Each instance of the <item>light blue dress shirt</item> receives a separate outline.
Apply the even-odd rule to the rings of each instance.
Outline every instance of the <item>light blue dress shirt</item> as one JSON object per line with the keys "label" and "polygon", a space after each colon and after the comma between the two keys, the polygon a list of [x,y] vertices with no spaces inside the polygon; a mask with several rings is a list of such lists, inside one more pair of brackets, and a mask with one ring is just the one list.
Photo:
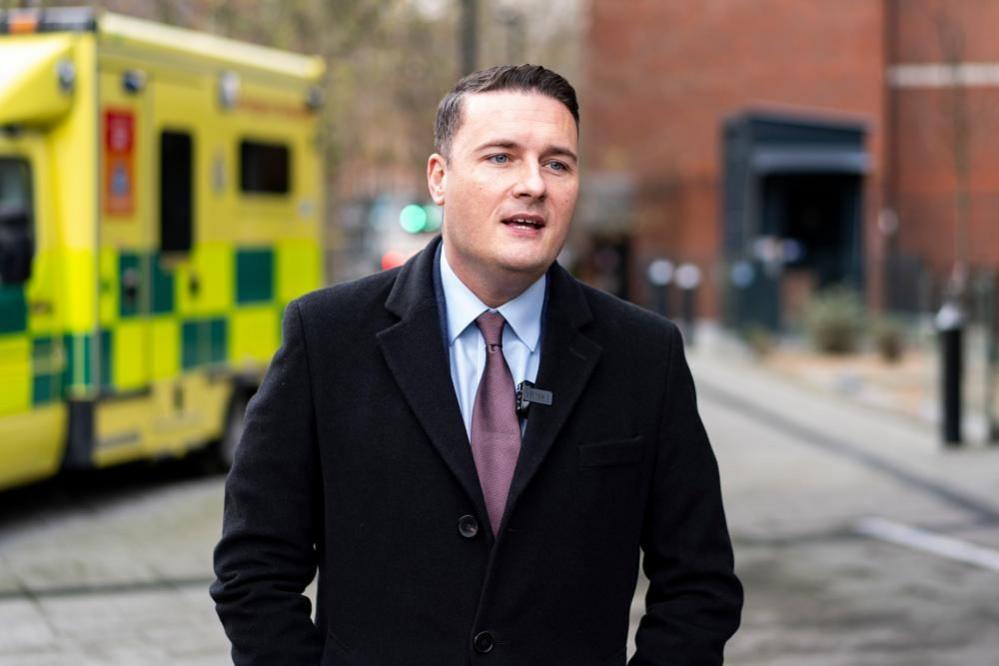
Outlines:
{"label": "light blue dress shirt", "polygon": [[[448,263],[442,246],[440,267],[441,285],[444,297],[451,376],[467,435],[471,439],[472,414],[478,385],[484,370],[486,355],[484,338],[475,323],[476,318],[489,308],[460,280]],[[503,353],[512,374],[514,386],[525,380],[535,382],[540,363],[540,344],[541,322],[547,278],[543,275],[520,295],[495,309],[507,320],[503,332]]]}

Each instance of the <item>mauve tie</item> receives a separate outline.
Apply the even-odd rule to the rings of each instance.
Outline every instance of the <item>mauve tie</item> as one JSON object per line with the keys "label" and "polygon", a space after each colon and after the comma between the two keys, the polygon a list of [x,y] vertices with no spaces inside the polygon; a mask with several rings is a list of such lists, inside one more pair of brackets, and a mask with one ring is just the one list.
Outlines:
{"label": "mauve tie", "polygon": [[488,311],[476,318],[476,324],[484,337],[486,345],[486,358],[485,367],[477,389],[473,410],[471,432],[471,448],[493,533],[497,533],[502,519],[521,444],[521,432],[515,406],[515,391],[511,373],[502,352],[502,333],[506,321],[499,313]]}

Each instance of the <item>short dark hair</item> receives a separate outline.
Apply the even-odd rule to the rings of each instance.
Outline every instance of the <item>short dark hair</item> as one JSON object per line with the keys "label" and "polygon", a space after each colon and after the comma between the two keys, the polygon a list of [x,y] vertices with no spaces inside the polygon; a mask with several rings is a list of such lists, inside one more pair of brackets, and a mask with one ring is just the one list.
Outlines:
{"label": "short dark hair", "polygon": [[522,64],[498,66],[474,72],[462,78],[451,91],[444,96],[438,107],[434,129],[435,150],[446,158],[450,155],[451,142],[462,124],[462,98],[467,94],[491,92],[506,90],[534,92],[550,97],[562,103],[571,112],[578,130],[579,124],[579,110],[575,91],[571,84],[559,74],[539,65]]}

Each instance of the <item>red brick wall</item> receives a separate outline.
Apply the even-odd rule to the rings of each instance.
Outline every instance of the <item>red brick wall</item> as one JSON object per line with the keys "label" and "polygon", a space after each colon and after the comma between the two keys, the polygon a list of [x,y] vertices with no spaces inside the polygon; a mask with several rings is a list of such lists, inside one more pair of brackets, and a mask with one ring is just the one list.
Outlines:
{"label": "red brick wall", "polygon": [[[630,171],[636,176],[640,194],[634,226],[636,242],[635,294],[641,300],[642,258],[663,252],[679,260],[695,260],[709,276],[720,251],[720,126],[726,116],[748,107],[781,108],[825,115],[846,114],[870,124],[869,146],[874,167],[865,191],[867,217],[874,221],[880,203],[881,131],[884,95],[883,11],[881,3],[870,0],[839,0],[833,3],[790,0],[591,0],[591,19],[586,52],[587,85],[583,108],[587,168],[591,171]],[[702,290],[702,312],[717,313],[716,288]]]}
{"label": "red brick wall", "polygon": [[[967,259],[973,268],[999,264],[999,111],[999,85],[965,87],[956,94],[954,86],[893,88],[897,112],[893,130],[895,143],[892,180],[899,217],[899,243],[903,252],[921,257],[939,277],[948,272],[957,258],[955,193],[957,181],[954,152],[960,148],[955,129],[955,108],[966,117],[968,129],[967,149],[970,167],[969,188],[969,222],[967,228]],[[963,0],[959,2],[938,0],[894,0],[898,4],[896,63],[909,64],[944,63],[955,60],[973,63],[999,63],[999,40],[995,40],[995,28],[999,23],[999,4],[993,0]]]}
{"label": "red brick wall", "polygon": [[[886,242],[876,223],[883,203],[898,212],[897,246],[902,253],[922,260],[942,280],[957,258],[955,138],[955,87],[888,86],[885,66],[950,62],[999,63],[999,41],[994,36],[999,20],[999,1],[986,0],[841,0],[837,2],[803,2],[799,0],[592,0],[586,55],[587,78],[583,102],[586,161],[591,171],[630,172],[635,178],[639,194],[631,226],[636,240],[633,292],[642,301],[644,263],[654,254],[698,262],[709,272],[720,253],[720,124],[727,115],[749,107],[776,107],[821,114],[846,114],[868,122],[872,170],[865,184],[865,262],[870,303],[879,304]],[[999,83],[962,87],[961,111],[967,121],[969,157],[967,259],[972,269],[999,265]],[[711,288],[702,295],[702,307],[717,313],[716,292]]]}
{"label": "red brick wall", "polygon": [[894,59],[903,62],[939,62],[943,59],[940,52],[940,29],[957,29],[963,37],[965,59],[974,62],[999,61],[999,42],[995,38],[996,27],[999,23],[999,4],[993,0],[889,0],[895,4],[897,18],[896,22],[898,38]]}
{"label": "red brick wall", "polygon": [[[948,108],[953,90],[913,89],[898,91],[898,160],[895,166],[899,222],[899,241],[905,252],[921,256],[936,273],[945,273],[955,260],[955,191],[958,177],[954,163],[955,138]],[[969,197],[968,260],[974,266],[995,265],[999,260],[999,135],[999,118],[994,110],[999,108],[999,88],[967,90],[970,125],[968,147],[970,170],[968,182]]]}

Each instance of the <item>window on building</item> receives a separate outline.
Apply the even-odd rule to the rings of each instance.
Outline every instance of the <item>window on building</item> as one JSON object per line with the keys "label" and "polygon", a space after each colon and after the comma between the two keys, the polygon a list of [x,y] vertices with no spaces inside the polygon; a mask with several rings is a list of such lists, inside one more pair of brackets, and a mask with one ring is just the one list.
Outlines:
{"label": "window on building", "polygon": [[243,139],[240,143],[240,185],[243,193],[288,194],[290,190],[290,150],[287,145],[276,143],[267,143]]}
{"label": "window on building", "polygon": [[164,253],[190,251],[192,244],[194,197],[193,159],[193,142],[190,134],[176,131],[163,131],[160,138],[160,229],[161,249]]}

